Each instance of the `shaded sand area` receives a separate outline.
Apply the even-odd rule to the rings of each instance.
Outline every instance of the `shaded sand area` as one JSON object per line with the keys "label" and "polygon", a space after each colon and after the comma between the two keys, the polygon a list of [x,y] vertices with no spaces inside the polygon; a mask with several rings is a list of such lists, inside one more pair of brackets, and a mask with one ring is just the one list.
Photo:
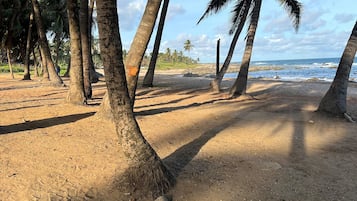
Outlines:
{"label": "shaded sand area", "polygon": [[[285,82],[261,80],[250,80],[248,91],[254,98],[244,97],[228,100],[225,94],[218,94],[208,91],[209,79],[198,77],[184,77],[167,72],[156,75],[156,87],[144,89],[139,88],[135,110],[139,124],[145,136],[169,167],[177,176],[177,183],[170,193],[176,201],[192,201],[287,200],[357,200],[357,124],[333,117],[328,117],[314,113],[321,98],[328,88],[330,83],[316,82]],[[102,80],[94,85],[94,99],[89,101],[89,106],[74,106],[63,103],[68,88],[55,88],[43,85],[38,81],[27,81],[11,80],[7,74],[1,74],[0,79],[0,201],[40,200],[128,200],[125,193],[119,192],[116,185],[127,166],[118,144],[113,124],[94,115],[105,91],[105,84]],[[348,109],[353,116],[357,116],[357,83],[351,83],[349,88]],[[222,86],[226,88],[232,84],[232,80],[225,80]]]}

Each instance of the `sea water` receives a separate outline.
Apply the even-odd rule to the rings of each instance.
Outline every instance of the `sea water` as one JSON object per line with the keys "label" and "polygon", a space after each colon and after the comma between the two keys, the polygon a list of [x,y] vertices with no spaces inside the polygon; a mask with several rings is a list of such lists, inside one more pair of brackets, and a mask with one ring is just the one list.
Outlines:
{"label": "sea water", "polygon": [[[251,78],[262,78],[275,79],[285,81],[303,81],[310,80],[329,81],[333,81],[340,59],[341,58],[318,58],[314,59],[306,59],[284,60],[262,61],[254,61],[250,63],[250,66],[265,67],[266,70],[262,70],[249,72],[248,76]],[[350,74],[350,80],[357,82],[357,58],[355,58]],[[224,78],[237,78],[237,73],[227,73]]]}

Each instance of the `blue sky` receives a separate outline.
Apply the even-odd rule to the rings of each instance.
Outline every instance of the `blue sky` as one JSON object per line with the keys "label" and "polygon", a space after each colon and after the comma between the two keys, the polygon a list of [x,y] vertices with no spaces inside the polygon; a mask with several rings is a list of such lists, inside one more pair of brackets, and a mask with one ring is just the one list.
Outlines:
{"label": "blue sky", "polygon": [[[290,19],[287,13],[277,0],[263,0],[262,8],[254,45],[252,59],[254,61],[292,59],[317,58],[340,57],[347,41],[349,37],[354,24],[357,19],[357,7],[356,0],[301,0],[303,7],[301,22],[299,31],[295,32]],[[219,37],[221,40],[221,62],[224,60],[232,38],[228,33],[230,26],[232,3],[227,6],[218,14],[210,16],[203,21],[198,26],[196,23],[207,7],[208,0],[171,0],[170,3],[160,49],[162,53],[168,48],[174,50],[183,51],[183,45],[186,40],[190,40],[194,46],[190,53],[184,52],[185,56],[189,54],[192,58],[199,58],[201,62],[215,62],[216,42]],[[120,30],[124,48],[129,49],[144,10],[146,4],[146,0],[119,0],[118,3]],[[247,30],[245,26],[235,50],[234,56],[232,61],[237,62],[241,61],[245,43],[243,40]],[[151,52],[156,29],[155,29],[149,46],[147,51]]]}

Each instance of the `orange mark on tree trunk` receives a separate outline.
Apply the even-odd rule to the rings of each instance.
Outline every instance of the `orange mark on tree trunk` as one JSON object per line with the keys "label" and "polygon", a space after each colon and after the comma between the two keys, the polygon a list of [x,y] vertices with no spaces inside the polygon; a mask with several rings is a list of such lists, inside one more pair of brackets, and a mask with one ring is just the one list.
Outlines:
{"label": "orange mark on tree trunk", "polygon": [[138,74],[139,68],[135,66],[129,66],[128,69],[129,75],[132,76],[136,76]]}

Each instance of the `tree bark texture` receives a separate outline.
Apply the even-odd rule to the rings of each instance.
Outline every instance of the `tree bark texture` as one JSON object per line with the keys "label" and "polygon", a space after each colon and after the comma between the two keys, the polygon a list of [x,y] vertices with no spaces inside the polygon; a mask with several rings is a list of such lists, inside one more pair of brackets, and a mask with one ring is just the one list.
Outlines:
{"label": "tree bark texture", "polygon": [[83,69],[82,62],[81,42],[80,33],[78,14],[76,12],[78,5],[76,0],[67,0],[67,10],[69,23],[70,39],[71,60],[70,79],[70,84],[67,96],[66,101],[73,104],[77,104],[81,105],[86,103],[86,99],[84,93]]}
{"label": "tree bark texture", "polygon": [[357,20],[353,29],[349,39],[347,43],[343,53],[334,79],[329,89],[319,104],[318,111],[321,111],[333,114],[334,115],[343,116],[347,111],[347,105],[346,101],[347,97],[347,91],[350,73],[353,62],[356,54],[357,44]]}
{"label": "tree bark texture", "polygon": [[126,178],[129,180],[129,189],[131,193],[131,198],[136,199],[134,189],[135,188],[141,192],[149,193],[155,197],[168,190],[172,180],[172,176],[166,168],[157,154],[143,136],[134,116],[127,86],[126,78],[122,54],[122,47],[119,30],[116,2],[115,0],[103,0],[97,2],[97,7],[100,47],[104,68],[109,100],[114,116],[114,121],[120,144],[130,167]]}
{"label": "tree bark texture", "polygon": [[80,35],[82,51],[83,67],[84,86],[85,96],[89,100],[92,96],[92,91],[90,71],[91,69],[90,65],[92,64],[90,62],[91,58],[91,52],[90,39],[89,41],[90,35],[88,25],[89,17],[88,19],[89,9],[88,4],[88,0],[81,0],[80,5]]}
{"label": "tree bark texture", "polygon": [[129,50],[126,60],[126,72],[130,99],[132,100],[132,105],[134,105],[135,99],[135,93],[137,86],[138,77],[141,63],[151,36],[153,31],[162,0],[148,0],[144,13],[136,33],[133,41]]}

